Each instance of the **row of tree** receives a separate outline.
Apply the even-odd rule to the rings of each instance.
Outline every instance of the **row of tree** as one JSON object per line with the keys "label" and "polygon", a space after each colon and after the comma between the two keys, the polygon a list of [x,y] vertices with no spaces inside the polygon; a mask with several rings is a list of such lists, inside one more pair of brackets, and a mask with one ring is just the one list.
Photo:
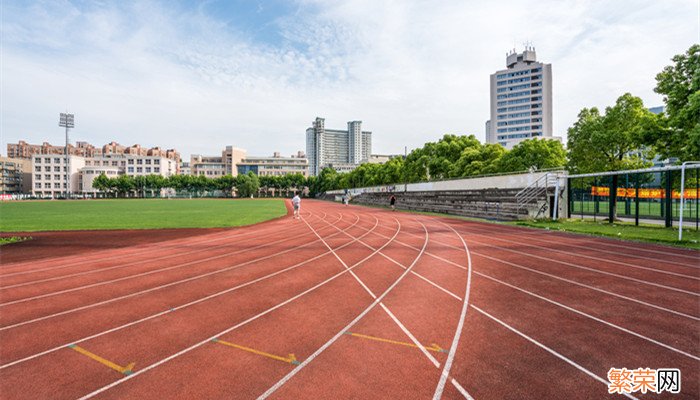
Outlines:
{"label": "row of tree", "polygon": [[93,187],[103,192],[119,196],[133,195],[144,197],[148,195],[155,196],[165,189],[170,189],[176,192],[198,195],[214,192],[219,192],[225,196],[237,196],[241,197],[260,196],[266,197],[271,196],[289,196],[290,192],[301,191],[307,184],[307,179],[300,174],[281,176],[259,176],[251,172],[234,177],[229,175],[216,178],[209,178],[205,176],[175,175],[168,177],[157,175],[134,176],[124,175],[109,179],[104,173],[93,180]]}

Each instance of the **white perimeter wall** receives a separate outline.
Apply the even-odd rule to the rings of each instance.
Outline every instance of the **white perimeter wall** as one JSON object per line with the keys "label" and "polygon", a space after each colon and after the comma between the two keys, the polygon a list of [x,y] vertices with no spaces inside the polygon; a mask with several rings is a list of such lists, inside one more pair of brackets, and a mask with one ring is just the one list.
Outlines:
{"label": "white perimeter wall", "polygon": [[[548,173],[554,173],[565,174],[565,171],[549,171],[547,172],[540,172],[472,178],[430,182],[413,183],[405,185],[401,184],[379,186],[349,189],[348,191],[351,195],[355,195],[366,192],[378,192],[405,191],[409,192],[422,191],[465,190],[477,190],[493,188],[504,189],[521,189],[526,187]],[[345,190],[335,190],[326,192],[329,194],[342,194]]]}

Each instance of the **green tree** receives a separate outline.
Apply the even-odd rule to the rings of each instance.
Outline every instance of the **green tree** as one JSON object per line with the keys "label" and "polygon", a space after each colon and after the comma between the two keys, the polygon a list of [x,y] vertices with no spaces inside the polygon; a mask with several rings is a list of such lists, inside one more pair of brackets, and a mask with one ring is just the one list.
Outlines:
{"label": "green tree", "polygon": [[498,172],[509,172],[524,171],[533,168],[537,170],[560,167],[564,167],[566,163],[566,152],[561,142],[554,140],[541,139],[533,138],[534,139],[525,140],[517,144],[509,151],[504,154],[498,161]]}
{"label": "green tree", "polygon": [[660,155],[666,158],[677,157],[682,161],[691,160],[700,160],[700,44],[693,44],[686,53],[677,55],[672,58],[674,65],[666,66],[656,77],[657,84],[654,91],[663,95],[666,106],[666,115],[659,117],[663,129],[658,129],[647,132],[646,142],[653,145]]}
{"label": "green tree", "polygon": [[121,175],[113,180],[113,186],[118,193],[122,196],[125,196],[133,190],[135,189],[135,183],[134,178],[128,175]]}
{"label": "green tree", "polygon": [[239,197],[248,197],[252,196],[257,193],[260,187],[260,183],[257,175],[251,171],[244,175],[239,175],[237,181],[237,189]]}
{"label": "green tree", "polygon": [[643,138],[646,131],[655,125],[655,116],[645,108],[641,99],[626,93],[618,98],[615,105],[611,107],[607,107],[604,115],[600,114],[597,108],[583,109],[579,114],[578,119],[568,131],[568,164],[569,170],[575,173],[583,173],[641,168],[650,165],[645,160],[652,159],[652,153],[643,147]]}
{"label": "green tree", "polygon": [[[569,170],[576,173],[584,173],[642,168],[652,165],[649,161],[652,157],[652,152],[643,145],[645,133],[655,126],[656,116],[645,108],[641,99],[626,93],[618,98],[614,106],[606,108],[605,116],[600,114],[596,107],[580,111],[578,120],[568,131],[568,146]],[[610,207],[612,212],[611,224],[616,218],[616,196],[612,196]],[[612,175],[611,192],[618,186],[618,175]]]}
{"label": "green tree", "polygon": [[93,180],[92,185],[97,190],[102,192],[106,192],[110,190],[111,186],[110,178],[109,178],[103,173],[100,174],[100,175]]}

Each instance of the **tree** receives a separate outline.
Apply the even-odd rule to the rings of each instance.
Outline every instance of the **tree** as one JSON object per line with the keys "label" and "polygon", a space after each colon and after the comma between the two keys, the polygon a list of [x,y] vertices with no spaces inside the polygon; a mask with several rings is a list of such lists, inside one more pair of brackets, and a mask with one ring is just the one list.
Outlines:
{"label": "tree", "polygon": [[110,178],[109,178],[103,173],[102,173],[92,181],[92,187],[100,191],[105,192],[109,190],[111,186]]}
{"label": "tree", "polygon": [[[652,157],[651,151],[643,146],[643,138],[646,132],[655,126],[655,115],[645,108],[641,99],[626,93],[618,98],[614,106],[606,108],[605,115],[600,115],[598,108],[584,109],[579,113],[579,117],[574,126],[568,129],[569,171],[577,173],[582,173],[633,169],[646,167],[652,165],[649,161]],[[610,208],[612,212],[609,222],[613,223],[616,218],[616,203],[617,197],[613,195],[610,199]],[[613,175],[610,190],[611,195],[616,192],[618,175]]]}
{"label": "tree", "polygon": [[550,168],[564,167],[566,163],[566,153],[563,146],[560,141],[534,138],[533,139],[525,140],[517,144],[509,151],[504,154],[498,161],[498,172],[507,172],[524,171],[533,168],[538,170]]}
{"label": "tree", "polygon": [[246,197],[253,196],[258,190],[260,186],[259,180],[256,174],[251,171],[244,175],[239,175],[237,179],[237,189],[239,197]]}
{"label": "tree", "polygon": [[649,164],[644,161],[652,158],[651,152],[643,147],[643,138],[645,131],[654,125],[655,116],[645,108],[641,99],[626,93],[618,98],[614,106],[606,108],[605,115],[601,115],[596,107],[583,109],[579,114],[578,119],[568,131],[568,166],[570,171],[576,173],[583,173],[641,168]]}
{"label": "tree", "polygon": [[657,84],[654,91],[663,95],[666,106],[666,115],[658,117],[664,129],[660,129],[648,131],[645,137],[646,142],[653,145],[660,155],[666,158],[677,157],[682,161],[691,160],[700,160],[700,44],[695,44],[688,49],[686,53],[677,55],[672,58],[674,65],[666,66],[656,77]]}

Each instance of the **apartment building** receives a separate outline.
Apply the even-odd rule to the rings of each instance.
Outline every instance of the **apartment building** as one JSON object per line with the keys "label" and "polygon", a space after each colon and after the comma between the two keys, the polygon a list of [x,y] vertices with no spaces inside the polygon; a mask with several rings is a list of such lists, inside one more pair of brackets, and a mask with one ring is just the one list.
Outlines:
{"label": "apartment building", "polygon": [[228,146],[222,151],[221,156],[207,156],[196,154],[191,155],[189,166],[191,175],[200,176],[205,176],[209,178],[215,178],[227,175],[236,176],[238,172],[236,165],[241,162],[246,155],[246,151],[232,146]]}
{"label": "apartment building", "polygon": [[528,47],[521,53],[511,52],[507,54],[506,63],[507,68],[496,72],[490,76],[490,119],[486,124],[487,133],[486,138],[486,143],[497,143],[509,149],[521,141],[532,138],[552,138],[552,73],[551,64],[547,64],[537,61],[534,47]]}
{"label": "apartment building", "polygon": [[340,172],[350,171],[362,163],[370,160],[372,141],[372,131],[362,131],[361,127],[362,121],[348,121],[347,130],[325,129],[325,119],[317,117],[310,128],[306,129],[306,152],[309,161],[310,175],[317,176],[324,167],[331,167]]}
{"label": "apartment building", "polygon": [[282,176],[290,174],[300,174],[307,178],[309,171],[309,164],[304,152],[300,151],[296,154],[289,157],[282,157],[280,153],[276,152],[270,157],[246,157],[237,164],[236,163],[238,174],[245,174],[252,172],[259,176]]}
{"label": "apartment building", "polygon": [[[68,148],[68,154],[88,158],[92,158],[107,155],[124,155],[166,157],[175,161],[178,169],[180,161],[180,153],[173,149],[164,150],[159,147],[146,148],[136,144],[127,147],[113,141],[99,148],[83,141],[79,141],[74,145],[69,143]],[[30,159],[35,155],[61,155],[65,154],[65,146],[55,146],[45,142],[40,145],[29,144],[24,141],[19,141],[17,144],[7,144],[8,157]]]}
{"label": "apartment building", "polygon": [[66,165],[66,157],[62,155],[54,155],[42,154],[32,156],[32,194],[39,197],[51,197],[56,198],[65,196],[67,190],[66,183],[66,173],[70,184],[69,193],[74,194],[79,193],[81,181],[80,176],[80,169],[85,166],[85,158],[80,156],[70,155],[68,165]]}
{"label": "apartment building", "polygon": [[32,185],[32,174],[31,161],[25,159],[4,157],[0,157],[0,194],[8,194],[31,193]]}

